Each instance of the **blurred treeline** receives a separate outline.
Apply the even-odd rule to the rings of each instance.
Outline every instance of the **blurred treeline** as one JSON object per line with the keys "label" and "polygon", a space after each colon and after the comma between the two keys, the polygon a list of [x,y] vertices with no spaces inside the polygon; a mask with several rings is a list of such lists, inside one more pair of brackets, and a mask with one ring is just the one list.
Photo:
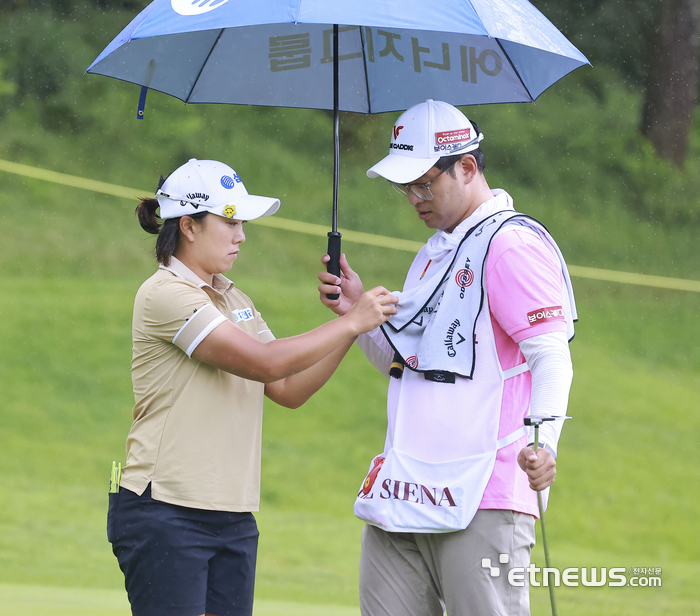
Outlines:
{"label": "blurred treeline", "polygon": [[[690,153],[682,169],[661,159],[639,130],[645,78],[648,71],[655,11],[661,0],[587,0],[536,0],[535,4],[581,49],[594,65],[577,70],[542,95],[535,105],[501,105],[463,109],[484,128],[487,176],[492,187],[503,187],[513,194],[517,207],[543,220],[561,240],[574,264],[700,279],[700,265],[693,237],[700,226],[697,196],[700,192],[700,125],[696,122],[690,134]],[[327,221],[332,167],[331,120],[327,113],[319,111],[230,106],[189,106],[156,92],[149,93],[144,121],[135,121],[139,87],[83,72],[95,57],[148,2],[144,0],[1,0],[0,5],[0,158],[150,191],[161,173],[167,173],[190,157],[220,158],[231,162],[253,188],[261,186],[283,198],[284,217],[323,223]],[[366,179],[363,171],[384,154],[395,113],[371,117],[347,113],[341,115],[341,227],[415,239],[426,238],[425,229],[415,221],[392,215],[398,203],[390,191]]]}

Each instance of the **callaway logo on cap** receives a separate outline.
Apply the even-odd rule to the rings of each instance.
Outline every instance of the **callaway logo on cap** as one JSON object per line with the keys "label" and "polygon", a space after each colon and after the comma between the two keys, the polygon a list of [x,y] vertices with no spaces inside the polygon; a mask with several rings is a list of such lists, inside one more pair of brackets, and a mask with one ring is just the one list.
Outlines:
{"label": "callaway logo on cap", "polygon": [[161,219],[178,218],[185,215],[207,212],[227,218],[246,221],[273,214],[280,208],[280,201],[275,198],[249,195],[241,179],[235,171],[229,166],[217,161],[191,159],[172,173],[162,184],[157,191],[155,197],[159,202]]}
{"label": "callaway logo on cap", "polygon": [[430,100],[410,108],[401,115],[393,127],[389,155],[376,164],[366,172],[369,178],[381,176],[390,181],[402,184],[412,182],[428,171],[441,157],[467,153],[478,148],[484,134],[478,132],[464,114],[452,105],[444,102]]}

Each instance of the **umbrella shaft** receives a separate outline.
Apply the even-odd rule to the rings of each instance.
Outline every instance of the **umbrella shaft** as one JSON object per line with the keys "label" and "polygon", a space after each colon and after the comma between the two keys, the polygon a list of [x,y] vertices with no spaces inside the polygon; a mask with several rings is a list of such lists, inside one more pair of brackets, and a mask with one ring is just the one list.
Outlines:
{"label": "umbrella shaft", "polygon": [[[339,31],[337,23],[333,28],[333,97],[334,119],[334,172],[333,195],[332,226],[332,231],[328,233],[328,254],[330,259],[327,265],[327,271],[337,276],[341,273],[339,261],[341,250],[341,235],[338,231],[338,196],[339,174],[339,97],[338,74],[339,47],[338,38]],[[326,294],[330,300],[339,299],[339,294]]]}
{"label": "umbrella shaft", "polygon": [[332,232],[336,234],[338,227],[338,200],[339,178],[339,78],[339,29],[337,23],[333,27],[333,98],[334,120],[334,173],[333,196],[332,225]]}

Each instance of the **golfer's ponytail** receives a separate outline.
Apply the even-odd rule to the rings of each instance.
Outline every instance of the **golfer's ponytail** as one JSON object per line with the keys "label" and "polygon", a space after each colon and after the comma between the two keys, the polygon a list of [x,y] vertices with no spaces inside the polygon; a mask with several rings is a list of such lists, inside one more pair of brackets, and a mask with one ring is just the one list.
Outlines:
{"label": "golfer's ponytail", "polygon": [[[148,233],[158,235],[154,251],[155,256],[159,263],[168,266],[173,255],[177,248],[180,235],[179,218],[171,218],[163,221],[156,214],[159,204],[155,198],[141,198],[140,202],[135,211],[141,226]],[[207,212],[188,215],[198,223],[206,216]]]}
{"label": "golfer's ponytail", "polygon": [[161,228],[161,223],[159,218],[156,213],[159,206],[158,201],[154,198],[141,198],[140,202],[135,211],[141,226],[145,231],[151,234],[158,234]]}
{"label": "golfer's ponytail", "polygon": [[136,214],[142,228],[147,232],[158,236],[156,242],[154,253],[158,262],[166,266],[170,264],[170,259],[176,250],[179,237],[179,219],[170,219],[163,221],[156,214],[159,204],[155,198],[141,198],[140,202],[136,209]]}

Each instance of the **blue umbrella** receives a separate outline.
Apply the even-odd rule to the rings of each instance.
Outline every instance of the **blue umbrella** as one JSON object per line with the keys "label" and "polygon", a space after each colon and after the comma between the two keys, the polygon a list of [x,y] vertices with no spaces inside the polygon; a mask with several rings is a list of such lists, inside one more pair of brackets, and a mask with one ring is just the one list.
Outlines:
{"label": "blue umbrella", "polygon": [[187,103],[222,103],[310,108],[334,110],[334,182],[332,231],[329,235],[329,253],[333,257],[329,271],[339,274],[340,235],[337,231],[339,157],[338,111],[373,113],[403,110],[430,98],[460,105],[534,101],[542,92],[565,75],[589,61],[527,0],[395,0],[154,0],[107,47],[86,71],[142,85],[138,116],[142,118],[146,91],[150,88],[176,97]]}

